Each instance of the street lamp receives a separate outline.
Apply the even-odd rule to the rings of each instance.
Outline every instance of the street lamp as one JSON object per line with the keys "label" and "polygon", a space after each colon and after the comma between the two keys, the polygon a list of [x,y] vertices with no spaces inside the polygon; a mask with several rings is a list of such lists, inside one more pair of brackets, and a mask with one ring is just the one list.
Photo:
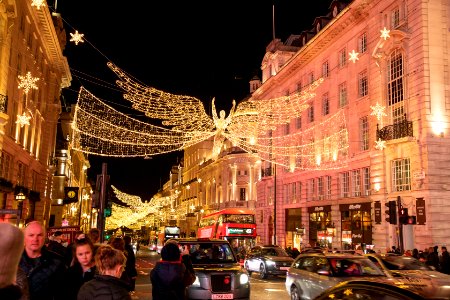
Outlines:
{"label": "street lamp", "polygon": [[26,196],[21,189],[16,195],[15,193],[15,199],[18,203],[17,222],[17,226],[19,226],[22,218],[23,202],[25,199],[26,201]]}

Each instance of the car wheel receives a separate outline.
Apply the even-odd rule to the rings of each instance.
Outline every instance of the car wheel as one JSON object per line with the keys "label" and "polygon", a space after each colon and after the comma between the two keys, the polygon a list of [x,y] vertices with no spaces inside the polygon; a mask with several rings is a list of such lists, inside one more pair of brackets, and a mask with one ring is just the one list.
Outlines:
{"label": "car wheel", "polygon": [[250,276],[252,273],[253,272],[249,269],[248,262],[245,262],[245,266],[244,266]]}
{"label": "car wheel", "polygon": [[262,280],[263,279],[267,278],[267,275],[266,270],[264,264],[261,264],[260,267],[259,276]]}
{"label": "car wheel", "polygon": [[299,291],[297,287],[296,286],[292,286],[291,288],[290,299],[293,300],[299,300],[301,299]]}

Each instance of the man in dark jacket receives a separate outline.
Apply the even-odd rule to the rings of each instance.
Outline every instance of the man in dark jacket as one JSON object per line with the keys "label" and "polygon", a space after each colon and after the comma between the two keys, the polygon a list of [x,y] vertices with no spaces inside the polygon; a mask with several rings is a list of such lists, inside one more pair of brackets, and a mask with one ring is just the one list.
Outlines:
{"label": "man in dark jacket", "polygon": [[183,255],[183,262],[182,260],[180,251],[177,244],[173,243],[168,243],[161,249],[161,261],[157,263],[150,273],[150,277],[152,285],[152,294],[153,300],[168,300],[166,299],[181,300],[186,299],[186,287],[194,282],[189,279],[192,275],[195,277],[189,255]]}
{"label": "man in dark jacket", "polygon": [[43,300],[64,299],[64,293],[60,290],[62,277],[66,269],[63,259],[56,254],[45,249],[44,245],[45,237],[45,230],[42,224],[36,220],[28,223],[24,230],[25,239],[24,241],[25,247],[20,261],[19,266],[27,275],[29,282],[29,286],[30,300]]}
{"label": "man in dark jacket", "polygon": [[137,275],[137,270],[135,264],[136,264],[136,260],[133,248],[131,244],[131,237],[129,236],[124,236],[123,241],[124,239],[125,247],[125,252],[127,260],[126,261],[125,271],[130,279],[130,287],[131,291],[135,291],[135,283]]}

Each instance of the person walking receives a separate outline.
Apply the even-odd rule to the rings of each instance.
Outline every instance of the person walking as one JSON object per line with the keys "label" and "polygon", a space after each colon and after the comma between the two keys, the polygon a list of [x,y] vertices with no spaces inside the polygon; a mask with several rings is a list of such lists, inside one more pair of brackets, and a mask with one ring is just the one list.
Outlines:
{"label": "person walking", "polygon": [[21,299],[21,298],[24,293],[20,286],[16,285],[18,266],[23,248],[24,240],[24,235],[18,227],[8,223],[0,223],[0,266],[0,299],[17,300]]}
{"label": "person walking", "polygon": [[30,297],[31,300],[48,300],[61,299],[65,298],[65,294],[61,291],[62,282],[66,268],[63,259],[57,254],[47,250],[44,246],[45,238],[45,230],[42,224],[38,221],[32,221],[25,226],[24,231],[24,250],[20,259],[19,266],[25,273],[28,278]]}
{"label": "person walking", "polygon": [[190,256],[185,252],[182,258],[178,245],[171,242],[165,244],[161,251],[161,261],[157,263],[150,273],[150,277],[152,285],[152,294],[153,300],[165,300],[169,299],[178,300],[182,300],[186,299],[186,287],[194,282],[195,278],[195,274],[193,272],[192,263],[190,263]]}
{"label": "person walking", "polygon": [[75,240],[73,246],[73,252],[74,261],[72,266],[66,272],[64,281],[65,285],[65,291],[68,299],[76,300],[78,292],[83,284],[93,279],[96,272],[96,268],[95,263],[93,252],[94,252],[94,247],[91,241],[86,238],[82,238],[84,239]]}
{"label": "person walking", "polygon": [[137,277],[136,260],[135,254],[133,248],[131,244],[131,237],[129,236],[125,236],[123,237],[124,245],[124,250],[127,260],[126,259],[126,264],[125,271],[130,279],[130,287],[131,291],[135,291],[135,282]]}
{"label": "person walking", "polygon": [[101,300],[105,299],[118,300],[130,300],[132,299],[128,291],[127,284],[120,279],[125,266],[126,258],[122,251],[115,249],[108,245],[100,245],[97,250],[95,257],[95,263],[99,273],[91,280],[83,284],[80,289],[77,296],[77,300]]}
{"label": "person walking", "polygon": [[448,251],[447,250],[446,246],[441,246],[440,266],[441,268],[440,267],[441,272],[446,274],[450,274],[450,256]]}

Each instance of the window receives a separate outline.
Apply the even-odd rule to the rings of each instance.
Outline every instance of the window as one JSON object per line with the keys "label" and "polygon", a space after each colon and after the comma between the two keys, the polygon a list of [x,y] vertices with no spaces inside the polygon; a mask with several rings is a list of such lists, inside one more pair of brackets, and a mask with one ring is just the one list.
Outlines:
{"label": "window", "polygon": [[352,195],[353,197],[357,197],[361,196],[361,171],[359,170],[353,170],[352,173],[352,180],[351,184],[352,188]]}
{"label": "window", "polygon": [[307,180],[307,200],[309,201],[316,200],[315,182],[315,180],[314,178]]}
{"label": "window", "polygon": [[0,177],[5,179],[10,180],[11,175],[10,172],[11,168],[12,156],[7,153],[3,151],[1,154],[0,161]]}
{"label": "window", "polygon": [[342,198],[349,197],[349,172],[344,172],[339,174],[340,184],[340,197]]}
{"label": "window", "polygon": [[288,123],[284,125],[284,133],[285,135],[289,135],[290,131],[290,124]]}
{"label": "window", "polygon": [[314,74],[312,71],[309,75],[309,84],[312,84],[314,81]]}
{"label": "window", "polygon": [[363,151],[368,150],[369,148],[369,134],[368,117],[366,116],[362,118],[360,118],[359,123],[360,143],[360,150]]}
{"label": "window", "polygon": [[327,115],[330,113],[329,100],[328,93],[326,93],[322,95],[322,115],[326,116]]}
{"label": "window", "polygon": [[370,194],[370,169],[367,167],[366,167],[362,169],[363,183],[363,195],[365,196],[369,196]]}
{"label": "window", "polygon": [[328,78],[329,76],[329,65],[328,61],[325,61],[322,65],[322,77],[324,78]]}
{"label": "window", "polygon": [[346,48],[344,48],[340,50],[338,56],[338,66],[341,68],[345,66],[346,66],[347,61],[347,57]]}
{"label": "window", "polygon": [[273,203],[273,187],[268,187],[267,201],[268,205],[272,205]]}
{"label": "window", "polygon": [[16,184],[22,186],[26,186],[26,182],[27,166],[21,162],[20,161],[16,164],[18,164],[17,169],[18,170],[17,173]]}
{"label": "window", "polygon": [[289,184],[290,186],[290,202],[292,203],[296,203],[297,191],[296,192],[297,184],[294,182]]}
{"label": "window", "polygon": [[308,118],[308,122],[314,122],[314,108],[313,103],[310,103],[310,104],[307,110]]}
{"label": "window", "polygon": [[363,34],[358,37],[358,53],[365,53],[367,50],[367,33],[364,32]]}
{"label": "window", "polygon": [[396,8],[394,8],[391,14],[391,18],[392,28],[397,28],[400,24],[400,10],[397,6]]}
{"label": "window", "polygon": [[339,108],[341,108],[348,104],[347,99],[347,89],[345,81],[344,83],[340,84],[338,88],[339,102]]}
{"label": "window", "polygon": [[403,57],[402,53],[397,50],[390,55],[388,66],[388,85],[387,89],[388,95],[388,104],[391,110],[392,117],[392,121],[394,124],[399,122],[403,120],[404,115],[403,102],[404,98],[403,79],[404,74],[403,69]]}
{"label": "window", "polygon": [[331,193],[332,177],[330,176],[325,176],[325,199],[330,200],[331,198]]}
{"label": "window", "polygon": [[392,169],[392,189],[394,192],[401,191],[406,191],[411,190],[410,164],[410,160],[408,159],[396,159],[398,160],[393,160],[391,165]]}
{"label": "window", "polygon": [[302,85],[301,81],[297,83],[297,92],[301,92],[302,90]]}
{"label": "window", "polygon": [[358,74],[358,95],[359,97],[363,97],[368,95],[368,77],[367,72],[365,69],[364,71]]}
{"label": "window", "polygon": [[296,129],[301,129],[301,125],[302,121],[300,116],[296,118]]}
{"label": "window", "polygon": [[325,199],[324,198],[324,177],[319,177],[317,181],[318,189],[318,196],[319,200]]}

